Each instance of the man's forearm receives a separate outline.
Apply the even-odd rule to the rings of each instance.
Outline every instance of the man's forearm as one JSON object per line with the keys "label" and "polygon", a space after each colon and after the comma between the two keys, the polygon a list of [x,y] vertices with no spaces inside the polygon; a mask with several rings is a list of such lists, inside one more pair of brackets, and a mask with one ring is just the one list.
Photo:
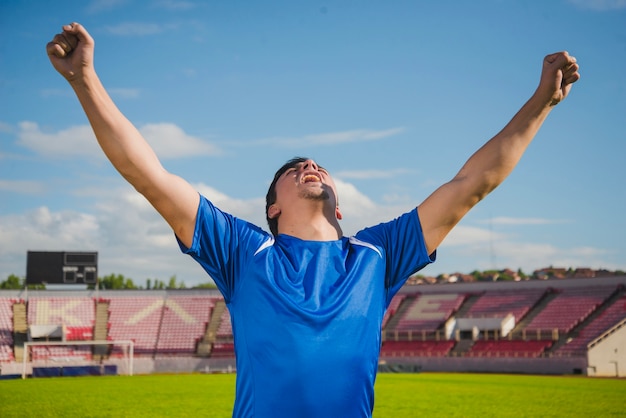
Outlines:
{"label": "man's forearm", "polygon": [[539,99],[536,95],[533,95],[503,129],[474,153],[459,172],[454,179],[468,181],[474,191],[477,201],[483,198],[506,179],[515,167],[544,122],[553,107]]}

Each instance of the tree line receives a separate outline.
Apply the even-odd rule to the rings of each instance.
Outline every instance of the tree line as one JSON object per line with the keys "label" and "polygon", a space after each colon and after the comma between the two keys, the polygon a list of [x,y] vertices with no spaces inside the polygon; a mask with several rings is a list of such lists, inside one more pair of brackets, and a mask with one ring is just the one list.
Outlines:
{"label": "tree line", "polygon": [[[98,278],[97,287],[101,290],[130,290],[134,289],[155,290],[188,289],[184,281],[179,281],[175,275],[170,277],[167,282],[159,279],[146,279],[144,285],[138,285],[132,279],[121,274],[110,274]],[[14,274],[10,274],[4,281],[0,282],[0,290],[18,290],[26,288],[33,290],[45,290],[45,285],[36,285],[30,284],[26,285],[26,280]],[[201,284],[191,287],[191,289],[208,288],[216,288],[214,283],[210,282]],[[96,284],[89,284],[87,289],[95,290]]]}

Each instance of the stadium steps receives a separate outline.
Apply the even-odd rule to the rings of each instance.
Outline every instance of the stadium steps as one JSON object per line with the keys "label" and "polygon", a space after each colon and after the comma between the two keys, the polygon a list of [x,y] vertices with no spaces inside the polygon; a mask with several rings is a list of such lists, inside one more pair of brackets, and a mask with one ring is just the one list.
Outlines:
{"label": "stadium steps", "polygon": [[481,296],[483,296],[483,293],[479,294],[468,294],[458,311],[453,315],[458,318],[463,318],[467,317],[468,313],[472,307]]}
{"label": "stadium steps", "polygon": [[550,353],[556,351],[570,340],[578,337],[581,330],[603,313],[605,310],[622,297],[626,292],[624,288],[620,286],[599,306],[581,322],[574,327],[568,334],[563,335],[545,352]]}
{"label": "stadium steps", "polygon": [[203,357],[207,357],[211,355],[212,347],[216,340],[218,330],[221,320],[222,315],[226,308],[226,303],[222,300],[218,300],[215,304],[205,333],[202,340],[198,344],[196,355]]}
{"label": "stadium steps", "polygon": [[522,320],[517,323],[511,334],[516,335],[520,334],[526,327],[552,300],[558,296],[558,292],[549,289],[529,311]]}
{"label": "stadium steps", "polygon": [[159,312],[158,326],[155,340],[153,356],[156,356],[161,338],[161,335],[163,331],[164,318],[167,305],[168,294],[166,294],[162,302]]}
{"label": "stadium steps", "polygon": [[393,316],[388,321],[386,326],[386,330],[394,330],[397,328],[398,324],[412,305],[415,300],[420,295],[413,295],[405,298],[400,305]]}
{"label": "stadium steps", "polygon": [[[483,292],[478,294],[468,294],[465,299],[459,310],[453,315],[458,318],[462,318],[467,317],[468,313],[477,300],[485,294]],[[474,344],[474,341],[470,339],[459,339],[448,355],[456,357],[463,355],[469,351]]]}
{"label": "stadium steps", "polygon": [[24,344],[27,340],[28,327],[26,303],[22,301],[13,304],[12,307],[13,312],[14,348],[14,357],[17,362],[23,361]]}
{"label": "stadium steps", "polygon": [[[98,300],[96,303],[95,322],[94,329],[94,340],[103,341],[108,339],[109,308],[109,302],[104,300]],[[108,357],[108,346],[104,345],[101,345],[93,347],[93,352],[94,359],[102,359]]]}
{"label": "stadium steps", "polygon": [[471,339],[462,339],[457,342],[451,351],[450,350],[449,356],[457,357],[461,356],[470,351],[473,345],[474,345],[474,341]]}

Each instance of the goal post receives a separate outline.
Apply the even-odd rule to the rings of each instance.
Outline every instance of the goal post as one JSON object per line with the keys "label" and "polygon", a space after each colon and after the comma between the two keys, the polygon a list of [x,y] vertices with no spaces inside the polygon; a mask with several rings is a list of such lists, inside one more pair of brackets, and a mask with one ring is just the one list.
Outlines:
{"label": "goal post", "polygon": [[[24,342],[24,347],[22,363],[22,379],[26,378],[30,367],[30,375],[35,377],[33,371],[38,368],[47,368],[59,370],[84,367],[99,367],[103,369],[113,366],[124,374],[133,376],[134,342],[130,340],[92,340],[90,341],[70,341]],[[101,350],[105,345],[105,351]]]}

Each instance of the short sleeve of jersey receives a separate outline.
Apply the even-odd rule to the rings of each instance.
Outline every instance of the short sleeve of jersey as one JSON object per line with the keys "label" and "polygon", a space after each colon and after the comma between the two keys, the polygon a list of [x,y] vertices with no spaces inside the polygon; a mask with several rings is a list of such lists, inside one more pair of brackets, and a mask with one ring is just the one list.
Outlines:
{"label": "short sleeve of jersey", "polygon": [[228,304],[235,289],[239,285],[237,281],[239,274],[253,255],[253,251],[270,238],[269,234],[254,225],[221,211],[202,195],[198,209],[192,245],[188,248],[178,240],[182,252],[193,257],[213,279]]}
{"label": "short sleeve of jersey", "polygon": [[392,297],[406,281],[408,277],[435,261],[436,253],[428,255],[417,210],[415,209],[392,221],[364,229],[356,234],[356,238],[382,248],[386,262],[385,286],[388,290],[388,304]]}

